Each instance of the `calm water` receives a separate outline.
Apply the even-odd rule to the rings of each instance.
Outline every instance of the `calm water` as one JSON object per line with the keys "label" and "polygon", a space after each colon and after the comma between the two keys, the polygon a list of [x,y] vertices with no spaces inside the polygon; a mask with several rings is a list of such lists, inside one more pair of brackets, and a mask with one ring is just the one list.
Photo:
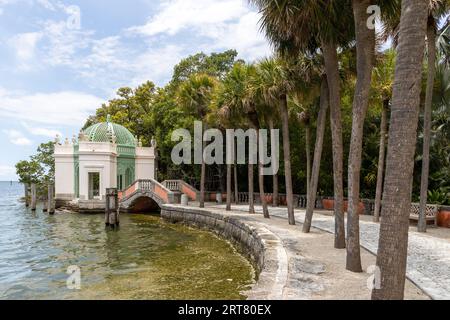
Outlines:
{"label": "calm water", "polygon": [[[29,212],[19,200],[23,193],[23,185],[0,182],[0,299],[239,299],[246,298],[240,293],[252,284],[254,276],[252,266],[228,244],[209,233],[180,226],[165,224],[156,215],[121,215],[121,227],[119,231],[105,231],[103,215],[84,215],[65,213],[50,216],[38,209],[36,213]],[[68,290],[66,283],[68,278],[67,269],[71,266],[79,266],[81,270],[81,290]]]}

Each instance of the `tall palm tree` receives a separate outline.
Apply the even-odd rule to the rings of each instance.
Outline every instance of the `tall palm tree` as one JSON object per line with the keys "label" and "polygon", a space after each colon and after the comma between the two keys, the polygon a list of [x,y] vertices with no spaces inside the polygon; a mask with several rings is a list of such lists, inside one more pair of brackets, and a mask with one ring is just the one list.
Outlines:
{"label": "tall palm tree", "polygon": [[327,113],[329,106],[329,95],[328,82],[326,77],[324,74],[321,81],[320,96],[320,106],[317,118],[316,140],[315,145],[313,163],[309,189],[307,196],[307,205],[305,219],[305,225],[311,225],[312,218],[315,207],[320,174],[320,170],[323,147],[323,143],[325,134]]}
{"label": "tall palm tree", "polygon": [[348,190],[349,200],[347,226],[347,261],[346,266],[347,270],[355,272],[362,272],[360,248],[359,213],[358,211],[360,199],[360,175],[362,160],[363,132],[364,124],[369,104],[369,100],[373,67],[375,54],[375,28],[367,28],[367,22],[368,18],[367,9],[371,4],[372,0],[352,0],[355,25],[357,60],[357,78],[352,110],[353,118],[348,170]]}
{"label": "tall palm tree", "polygon": [[[279,205],[279,188],[278,183],[279,185],[278,178],[278,172],[275,172],[272,177],[273,193],[273,199],[272,203],[273,207],[278,207]],[[272,133],[275,128],[275,124],[274,115],[268,117],[267,121],[269,128],[271,132],[271,146],[275,146],[277,142],[272,135]]]}
{"label": "tall palm tree", "polygon": [[[177,99],[180,105],[196,116],[202,122],[204,131],[206,126],[205,119],[208,113],[214,90],[217,84],[217,80],[214,78],[205,74],[194,74],[180,86],[177,95]],[[200,190],[200,207],[204,209],[205,201],[205,187],[206,165],[203,153],[202,154]],[[203,141],[203,151],[205,146]],[[203,133],[202,135],[202,141],[203,139]]]}
{"label": "tall palm tree", "polygon": [[[217,113],[219,122],[224,131],[228,129],[232,128],[231,110],[228,106],[224,104],[222,98],[224,94],[224,86],[220,83],[218,91],[213,101],[213,106],[217,109],[215,110]],[[234,160],[234,147],[232,151],[227,150],[227,160],[226,166],[227,170],[226,177],[226,194],[227,192],[226,201],[226,211],[231,211],[232,195],[232,165],[228,158],[231,151],[231,155]]]}
{"label": "tall palm tree", "polygon": [[427,227],[426,216],[426,210],[428,190],[430,159],[430,148],[431,132],[432,114],[433,92],[436,73],[436,56],[437,52],[436,47],[437,43],[436,42],[437,24],[444,14],[448,14],[448,10],[450,7],[450,1],[446,0],[429,0],[429,14],[427,28],[427,42],[428,64],[426,94],[424,112],[423,147],[422,168],[419,218],[418,227],[418,232],[426,232]]}
{"label": "tall palm tree", "polygon": [[[331,121],[333,148],[334,189],[335,197],[335,248],[345,248],[345,233],[343,207],[343,152],[339,65],[337,51],[340,44],[347,44],[352,37],[353,31],[351,1],[347,0],[340,1],[334,0],[327,1],[305,0],[301,1],[287,0],[282,1],[258,0],[252,0],[259,8],[262,14],[262,26],[267,36],[279,51],[289,54],[294,57],[298,57],[299,52],[316,52],[318,48],[322,49],[328,82],[331,113]],[[303,232],[310,232],[310,219],[304,223]]]}
{"label": "tall palm tree", "polygon": [[306,109],[297,115],[300,123],[305,126],[305,143],[306,165],[306,177],[307,195],[308,195],[310,191],[311,173],[311,150],[310,152],[311,146],[311,117],[310,113],[308,109]]}
{"label": "tall palm tree", "polygon": [[377,264],[381,272],[381,287],[373,290],[372,299],[404,299],[409,223],[415,148],[418,123],[423,59],[428,11],[426,0],[403,0],[398,42],[398,51],[393,92],[389,139],[386,166],[386,174],[379,242]]}
{"label": "tall palm tree", "polygon": [[291,165],[290,148],[289,125],[288,100],[288,95],[291,91],[293,87],[286,66],[282,60],[278,59],[262,59],[256,66],[258,76],[257,79],[258,82],[255,86],[257,95],[261,97],[265,105],[275,107],[279,111],[282,125],[283,147],[285,170],[285,178],[287,199],[288,215],[289,225],[295,225],[294,207],[293,200],[293,190]]}
{"label": "tall palm tree", "polygon": [[374,222],[380,222],[380,213],[383,187],[386,150],[386,143],[388,132],[388,114],[391,102],[392,92],[392,87],[395,68],[395,62],[396,54],[395,50],[391,49],[386,51],[384,55],[381,58],[379,64],[375,67],[373,75],[373,85],[374,89],[373,91],[380,95],[374,98],[377,100],[381,100],[381,110],[380,143],[378,167],[377,182],[375,203],[374,216]]}
{"label": "tall palm tree", "polygon": [[[259,104],[260,100],[256,95],[257,92],[252,84],[256,81],[257,77],[256,70],[254,66],[241,63],[237,63],[232,69],[226,77],[223,82],[222,90],[220,90],[219,97],[222,110],[227,110],[228,117],[242,117],[244,114],[244,120],[248,125],[259,133],[260,127],[260,115],[261,109]],[[264,191],[264,178],[260,161],[258,161],[259,190],[264,216],[270,218]],[[248,163],[249,175],[249,192],[250,212],[254,214],[253,177],[253,164]],[[229,188],[231,193],[231,178]],[[229,166],[230,174],[231,176],[231,166]]]}

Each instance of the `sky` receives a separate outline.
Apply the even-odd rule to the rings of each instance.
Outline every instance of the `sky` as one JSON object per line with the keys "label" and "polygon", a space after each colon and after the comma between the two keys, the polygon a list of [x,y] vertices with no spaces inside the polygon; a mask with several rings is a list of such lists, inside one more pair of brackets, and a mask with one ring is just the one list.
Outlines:
{"label": "sky", "polygon": [[69,138],[78,133],[88,116],[105,102],[114,97],[117,89],[124,86],[136,86],[148,80],[162,86],[171,78],[173,67],[183,58],[201,51],[207,53],[235,49],[239,52],[239,58],[251,61],[270,55],[272,49],[259,31],[259,14],[244,0],[81,0],[77,1],[49,0],[0,0],[0,180],[16,180],[14,164],[34,154],[39,143],[51,141],[58,134]]}

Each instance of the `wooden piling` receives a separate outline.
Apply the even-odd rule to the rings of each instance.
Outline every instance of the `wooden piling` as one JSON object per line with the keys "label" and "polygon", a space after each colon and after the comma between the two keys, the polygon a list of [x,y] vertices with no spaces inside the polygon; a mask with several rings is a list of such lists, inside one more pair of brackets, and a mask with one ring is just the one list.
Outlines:
{"label": "wooden piling", "polygon": [[54,188],[53,184],[48,184],[48,203],[47,205],[48,209],[48,213],[51,215],[53,215],[55,212],[54,192]]}
{"label": "wooden piling", "polygon": [[107,226],[114,227],[112,228],[118,227],[120,223],[119,210],[118,193],[117,188],[108,188],[106,191],[106,195],[105,218],[105,225]]}
{"label": "wooden piling", "polygon": [[37,199],[37,193],[36,184],[32,183],[34,184],[31,184],[31,209],[32,211],[36,211]]}
{"label": "wooden piling", "polygon": [[30,206],[29,195],[29,185],[26,183],[24,183],[24,189],[25,203],[26,207],[29,207]]}

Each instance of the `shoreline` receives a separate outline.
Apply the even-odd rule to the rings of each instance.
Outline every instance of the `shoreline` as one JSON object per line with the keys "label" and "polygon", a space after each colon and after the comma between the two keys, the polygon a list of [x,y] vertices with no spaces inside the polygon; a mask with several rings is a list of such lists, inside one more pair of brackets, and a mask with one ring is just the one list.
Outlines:
{"label": "shoreline", "polygon": [[[322,230],[315,228],[311,234],[302,234],[297,226],[288,226],[285,220],[274,215],[269,223],[259,214],[252,215],[235,210],[230,212],[218,207],[209,207],[202,209],[177,205],[164,205],[161,211],[161,218],[166,221],[177,224],[182,224],[210,231],[225,240],[230,242],[253,263],[257,263],[256,272],[260,271],[255,284],[250,291],[243,293],[251,300],[320,300],[335,299],[339,300],[352,299],[360,300],[369,299],[371,291],[367,287],[367,281],[371,275],[366,273],[355,274],[345,270],[345,251],[337,250],[332,247],[332,235]],[[408,280],[406,290],[406,299],[413,300],[431,299],[424,291]],[[375,264],[375,257],[368,251],[362,248],[363,263],[367,266]],[[259,241],[259,245],[254,245],[254,240]]]}

